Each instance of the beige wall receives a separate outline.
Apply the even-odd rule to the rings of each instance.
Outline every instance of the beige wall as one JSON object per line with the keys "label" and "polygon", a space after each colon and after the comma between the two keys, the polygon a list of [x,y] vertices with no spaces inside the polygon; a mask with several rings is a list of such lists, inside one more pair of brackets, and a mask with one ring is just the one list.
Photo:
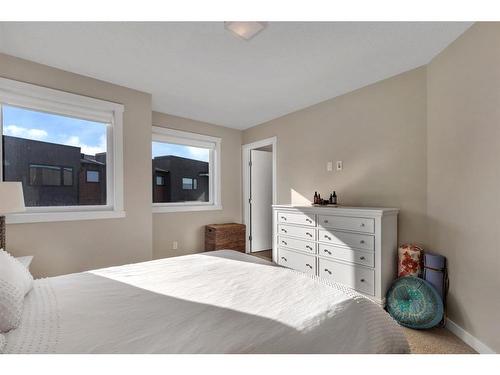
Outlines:
{"label": "beige wall", "polygon": [[498,321],[500,309],[500,243],[497,238],[500,231],[500,30],[500,23],[477,23],[428,65],[428,192],[429,240],[430,248],[448,256],[450,275],[449,314],[451,319],[496,351],[500,353],[500,325]]}
{"label": "beige wall", "polygon": [[20,59],[0,54],[0,76],[69,92],[124,104],[124,201],[127,218],[115,219],[25,224],[12,224],[7,226],[7,249],[17,256],[30,254],[35,256],[32,269],[35,276],[51,276],[106,266],[129,263],[151,259],[152,255],[151,175],[151,95]]}
{"label": "beige wall", "polygon": [[[304,198],[310,201],[317,189],[325,198],[330,191],[336,190],[340,204],[357,205],[399,207],[401,211],[399,219],[399,241],[424,243],[426,239],[426,69],[419,68],[350,93],[307,108],[244,131],[242,140],[246,143],[277,135],[277,167],[278,203],[300,203]],[[326,172],[327,161],[343,160],[344,168],[343,172]]]}
{"label": "beige wall", "polygon": [[[218,126],[197,121],[159,113],[153,111],[153,125],[218,137],[222,138],[221,147],[221,186],[222,210],[190,212],[162,213],[153,213],[153,252],[154,258],[159,258],[175,256],[204,251],[204,226],[212,223],[241,222],[241,151],[242,131]],[[172,241],[178,241],[178,250],[172,250]]]}

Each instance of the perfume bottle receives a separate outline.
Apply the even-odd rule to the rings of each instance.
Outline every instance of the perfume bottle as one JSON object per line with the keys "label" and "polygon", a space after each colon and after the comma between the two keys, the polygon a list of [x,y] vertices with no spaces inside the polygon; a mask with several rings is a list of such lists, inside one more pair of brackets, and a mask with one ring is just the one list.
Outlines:
{"label": "perfume bottle", "polygon": [[335,191],[333,191],[332,198],[332,204],[336,205],[338,204],[337,200],[337,196]]}

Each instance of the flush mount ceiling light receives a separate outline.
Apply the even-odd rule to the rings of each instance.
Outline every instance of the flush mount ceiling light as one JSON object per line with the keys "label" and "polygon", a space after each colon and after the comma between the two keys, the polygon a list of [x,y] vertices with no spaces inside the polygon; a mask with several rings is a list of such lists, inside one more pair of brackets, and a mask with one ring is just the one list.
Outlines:
{"label": "flush mount ceiling light", "polygon": [[246,40],[249,40],[253,38],[267,26],[267,22],[238,22],[235,21],[231,22],[224,22],[224,27],[231,32],[237,36],[242,38]]}

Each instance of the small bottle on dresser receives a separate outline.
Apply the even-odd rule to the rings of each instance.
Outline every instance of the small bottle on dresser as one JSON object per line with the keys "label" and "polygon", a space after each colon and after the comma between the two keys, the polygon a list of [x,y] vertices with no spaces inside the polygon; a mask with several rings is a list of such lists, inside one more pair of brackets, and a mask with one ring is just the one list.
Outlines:
{"label": "small bottle on dresser", "polygon": [[331,202],[333,205],[337,205],[338,204],[337,201],[337,196],[335,191],[333,191]]}

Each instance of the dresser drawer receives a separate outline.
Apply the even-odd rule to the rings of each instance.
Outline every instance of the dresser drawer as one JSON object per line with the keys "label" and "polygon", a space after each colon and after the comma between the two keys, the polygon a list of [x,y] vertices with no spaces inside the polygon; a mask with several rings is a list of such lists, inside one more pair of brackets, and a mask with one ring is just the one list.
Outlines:
{"label": "dresser drawer", "polygon": [[295,224],[311,226],[316,226],[315,214],[308,214],[296,212],[278,212],[277,215],[278,223],[285,224]]}
{"label": "dresser drawer", "polygon": [[306,227],[302,227],[287,225],[278,225],[278,235],[297,237],[304,239],[315,241],[316,237],[316,231],[314,228]]}
{"label": "dresser drawer", "polygon": [[338,245],[345,246],[351,248],[361,249],[369,251],[374,251],[374,236],[370,235],[336,231],[321,229],[318,232],[318,240],[322,242]]}
{"label": "dresser drawer", "polygon": [[341,263],[319,258],[319,276],[338,282],[365,294],[374,295],[375,291],[374,278],[374,270],[358,266]]}
{"label": "dresser drawer", "polygon": [[308,255],[295,252],[280,248],[278,251],[278,264],[290,268],[306,273],[316,275],[316,259],[313,255]]}
{"label": "dresser drawer", "polygon": [[352,263],[355,263],[370,267],[374,267],[374,253],[370,252],[365,252],[352,250],[345,248],[333,246],[328,246],[323,244],[319,244],[318,247],[319,251],[318,253],[319,255],[344,261]]}
{"label": "dresser drawer", "polygon": [[298,250],[304,252],[314,254],[316,254],[316,244],[315,242],[299,240],[294,238],[279,236],[278,239],[278,246],[280,247],[284,247]]}
{"label": "dresser drawer", "polygon": [[328,228],[332,228],[344,230],[348,230],[369,233],[375,233],[375,223],[374,219],[370,218],[362,218],[354,217],[338,216],[322,215],[318,215],[318,223],[323,227]]}

